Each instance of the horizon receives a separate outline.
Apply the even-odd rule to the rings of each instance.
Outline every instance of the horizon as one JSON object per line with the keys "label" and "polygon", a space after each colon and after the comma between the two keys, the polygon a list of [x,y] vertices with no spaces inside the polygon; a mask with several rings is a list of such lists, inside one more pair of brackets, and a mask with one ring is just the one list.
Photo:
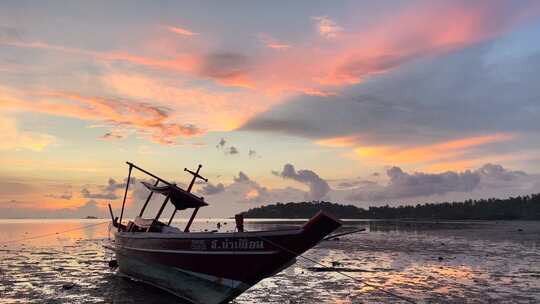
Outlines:
{"label": "horizon", "polygon": [[[540,4],[536,1],[394,1],[375,3],[368,1],[299,1],[284,7],[267,2],[167,2],[100,1],[69,3],[49,0],[31,4],[11,0],[1,3],[0,19],[0,218],[79,218],[87,216],[109,218],[107,204],[118,214],[126,184],[127,160],[185,188],[192,177],[183,172],[202,164],[201,174],[210,182],[195,184],[194,193],[205,198],[209,206],[200,210],[200,217],[230,216],[242,211],[280,201],[328,201],[365,208],[375,201],[392,206],[486,198],[503,198],[540,193],[540,85]],[[129,188],[125,217],[133,217],[148,194],[139,182],[147,178],[137,173]],[[153,197],[147,214],[154,214],[163,198]],[[163,215],[173,213],[169,203]]]}
{"label": "horizon", "polygon": [[[322,200],[320,201],[298,201],[294,202],[290,201],[268,203],[260,206],[247,209],[240,212],[241,213],[246,213],[252,210],[268,206],[273,206],[304,203],[315,204],[323,204],[325,203],[342,207],[347,207],[352,206],[362,210],[368,210],[373,207],[373,208],[386,207],[390,206],[392,208],[399,207],[411,207],[431,205],[440,205],[450,203],[463,203],[470,200],[474,202],[478,201],[501,200],[509,200],[521,197],[522,198],[540,195],[540,193],[529,193],[531,194],[520,195],[515,197],[511,196],[504,198],[487,197],[478,199],[468,199],[460,201],[421,202],[395,205],[391,206],[388,204],[373,204],[366,207],[359,207],[351,203],[342,203]],[[77,218],[78,217],[2,217],[0,214],[0,220],[22,220],[26,219],[31,220],[47,219],[56,220],[99,220],[106,219],[111,220],[110,216],[95,216],[90,214],[85,216]],[[199,217],[194,219],[195,222],[226,220],[234,221],[234,217]],[[246,220],[298,220],[309,220],[311,217],[301,218],[276,218],[272,217],[266,218],[253,218],[247,217]],[[172,221],[174,222],[185,222],[189,221],[189,218],[178,217]],[[340,218],[344,220],[350,219],[353,220],[362,218]],[[135,217],[128,217],[123,220],[133,220]],[[372,218],[364,218],[367,219],[374,219]]]}

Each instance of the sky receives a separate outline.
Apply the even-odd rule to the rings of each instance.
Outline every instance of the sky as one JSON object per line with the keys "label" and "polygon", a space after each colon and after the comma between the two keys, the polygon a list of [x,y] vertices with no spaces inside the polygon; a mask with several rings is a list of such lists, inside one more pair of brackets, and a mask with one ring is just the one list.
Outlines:
{"label": "sky", "polygon": [[[536,1],[418,1],[113,1],[5,1],[0,6],[0,218],[108,216],[107,203],[118,213],[126,181],[128,160],[170,181],[186,186],[192,177],[183,170],[202,164],[201,174],[210,181],[197,183],[193,190],[210,204],[198,213],[203,217],[227,217],[246,209],[277,202],[325,200],[362,207],[512,196],[540,192],[540,3]],[[150,179],[135,171],[127,199],[127,216],[133,216],[147,194],[140,182]],[[162,198],[154,197],[149,215],[159,206]]]}

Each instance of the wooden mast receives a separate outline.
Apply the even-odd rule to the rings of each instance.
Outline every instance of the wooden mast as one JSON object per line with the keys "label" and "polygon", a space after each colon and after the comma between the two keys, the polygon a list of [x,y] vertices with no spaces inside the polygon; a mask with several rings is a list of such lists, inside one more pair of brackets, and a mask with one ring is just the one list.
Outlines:
{"label": "wooden mast", "polygon": [[125,202],[127,197],[128,190],[130,182],[131,174],[133,166],[131,163],[127,163],[129,164],[129,168],[128,177],[126,182],[125,193],[123,199],[122,207],[120,217],[118,224],[118,231],[120,231],[122,226],[122,220],[125,206]]}
{"label": "wooden mast", "polygon": [[[193,175],[193,177],[187,189],[187,193],[191,193],[191,191],[197,178],[199,178],[205,181],[206,183],[209,180],[205,178],[199,174],[200,170],[203,166],[199,164],[196,172],[194,172],[186,168],[183,170]],[[189,232],[189,229],[198,211],[199,207],[196,207],[191,216],[184,230],[184,232]],[[170,225],[177,211],[176,207],[168,223],[168,225]]]}

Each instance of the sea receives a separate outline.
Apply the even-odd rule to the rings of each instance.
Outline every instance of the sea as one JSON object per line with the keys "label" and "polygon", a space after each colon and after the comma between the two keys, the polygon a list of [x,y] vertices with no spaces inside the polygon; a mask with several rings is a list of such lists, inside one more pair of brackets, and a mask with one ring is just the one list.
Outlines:
{"label": "sea", "polygon": [[[401,220],[345,220],[343,230],[366,229],[364,231],[325,241],[308,251],[293,265],[272,277],[262,281],[234,300],[235,304],[260,303],[524,303],[540,303],[540,222],[516,221],[423,221]],[[0,303],[186,303],[178,298],[158,289],[117,275],[108,265],[115,255],[107,247],[111,246],[112,230],[106,219],[14,219],[0,221]],[[303,220],[246,219],[246,229],[250,231],[299,227]],[[219,222],[221,231],[233,230],[234,222],[229,219],[197,219],[192,230],[214,230]],[[185,223],[184,219],[173,223],[181,228]]]}

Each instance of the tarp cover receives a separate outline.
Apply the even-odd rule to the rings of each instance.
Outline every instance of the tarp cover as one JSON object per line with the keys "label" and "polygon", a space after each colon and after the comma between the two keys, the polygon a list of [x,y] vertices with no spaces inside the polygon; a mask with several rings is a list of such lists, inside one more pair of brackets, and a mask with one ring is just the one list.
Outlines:
{"label": "tarp cover", "polygon": [[200,197],[198,197],[174,185],[156,186],[150,184],[143,181],[141,183],[147,188],[151,191],[162,194],[169,197],[170,200],[176,208],[176,209],[181,210],[191,208],[196,208],[205,206],[209,205]]}

